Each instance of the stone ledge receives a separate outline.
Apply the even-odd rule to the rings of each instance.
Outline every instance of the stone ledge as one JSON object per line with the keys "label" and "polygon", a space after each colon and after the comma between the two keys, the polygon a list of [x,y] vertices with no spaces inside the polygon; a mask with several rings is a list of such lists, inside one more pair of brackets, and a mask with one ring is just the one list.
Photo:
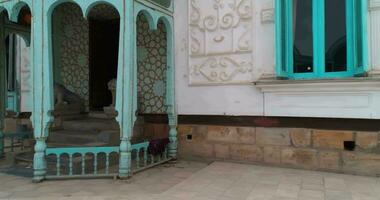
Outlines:
{"label": "stone ledge", "polygon": [[263,92],[307,92],[309,91],[314,92],[343,91],[380,91],[380,78],[374,77],[360,77],[356,78],[334,79],[322,79],[300,80],[291,80],[265,79],[261,79],[253,84]]}

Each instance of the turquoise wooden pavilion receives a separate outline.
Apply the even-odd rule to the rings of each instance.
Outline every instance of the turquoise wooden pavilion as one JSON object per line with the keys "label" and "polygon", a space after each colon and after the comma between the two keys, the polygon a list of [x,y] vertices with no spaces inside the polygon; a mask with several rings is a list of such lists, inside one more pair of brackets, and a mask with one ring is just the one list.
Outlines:
{"label": "turquoise wooden pavilion", "polygon": [[[166,57],[165,106],[169,127],[169,142],[167,154],[163,156],[164,160],[176,158],[177,148],[176,130],[177,120],[175,105],[174,84],[173,39],[173,2],[169,0],[0,0],[0,87],[0,130],[4,127],[5,109],[7,92],[6,87],[6,51],[5,39],[8,34],[16,33],[22,36],[30,47],[30,67],[32,75],[32,115],[31,119],[34,131],[34,137],[36,141],[34,151],[34,181],[38,182],[48,178],[46,158],[47,154],[53,154],[57,156],[57,171],[55,177],[64,175],[60,172],[60,155],[65,154],[69,155],[70,169],[67,175],[72,177],[101,176],[97,170],[97,158],[94,163],[95,169],[92,174],[86,174],[84,168],[86,164],[83,159],[88,152],[97,156],[100,152],[106,155],[104,175],[110,175],[108,171],[109,157],[111,153],[118,153],[119,166],[117,175],[122,179],[131,176],[132,160],[131,152],[137,149],[137,166],[145,165],[149,162],[162,162],[161,157],[158,161],[147,158],[147,143],[131,145],[131,137],[138,107],[137,98],[138,71],[137,67],[138,51],[136,44],[137,33],[136,23],[139,15],[144,15],[148,21],[150,30],[156,30],[159,23],[163,24],[166,30],[167,46]],[[117,71],[116,102],[115,108],[118,114],[116,118],[120,128],[120,146],[110,147],[47,148],[46,141],[49,136],[50,128],[53,121],[54,99],[54,80],[53,67],[54,63],[53,44],[53,36],[52,31],[54,24],[52,17],[54,10],[63,3],[71,3],[80,7],[84,18],[87,18],[92,9],[99,5],[107,5],[112,7],[118,12],[120,19]],[[30,9],[31,19],[30,34],[20,22],[20,12],[26,8]],[[72,169],[73,154],[79,154],[82,158],[83,171],[79,175],[75,175]],[[139,160],[140,150],[143,154],[143,158]],[[0,131],[0,139],[2,138],[2,132]]]}

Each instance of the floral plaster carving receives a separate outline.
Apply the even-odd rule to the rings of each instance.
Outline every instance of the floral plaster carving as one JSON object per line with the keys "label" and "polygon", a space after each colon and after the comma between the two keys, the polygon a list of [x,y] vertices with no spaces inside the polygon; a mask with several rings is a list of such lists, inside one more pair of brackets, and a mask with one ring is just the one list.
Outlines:
{"label": "floral plaster carving", "polygon": [[264,23],[273,23],[274,21],[274,9],[272,8],[268,9],[263,9],[261,12],[261,22]]}
{"label": "floral plaster carving", "polygon": [[252,23],[253,13],[251,0],[212,0],[208,1],[200,0],[189,0],[189,51],[190,57],[189,61],[190,71],[190,84],[221,84],[246,83],[251,81],[252,77]]}

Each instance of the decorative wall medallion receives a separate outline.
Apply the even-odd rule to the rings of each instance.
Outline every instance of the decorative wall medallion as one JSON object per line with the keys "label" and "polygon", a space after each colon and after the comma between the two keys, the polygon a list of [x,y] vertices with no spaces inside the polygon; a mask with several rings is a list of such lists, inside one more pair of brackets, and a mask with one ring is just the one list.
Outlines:
{"label": "decorative wall medallion", "polygon": [[263,9],[261,12],[261,22],[264,23],[273,23],[274,21],[274,9],[272,8],[268,9]]}
{"label": "decorative wall medallion", "polygon": [[201,0],[189,0],[189,53],[190,57],[189,61],[190,71],[190,84],[196,85],[201,84],[223,84],[246,83],[252,80],[252,17],[253,12],[251,0],[211,0],[207,1]]}

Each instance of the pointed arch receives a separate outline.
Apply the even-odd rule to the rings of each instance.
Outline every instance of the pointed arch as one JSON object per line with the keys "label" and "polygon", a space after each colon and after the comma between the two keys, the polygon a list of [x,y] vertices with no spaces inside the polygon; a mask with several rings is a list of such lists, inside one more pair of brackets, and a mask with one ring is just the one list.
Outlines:
{"label": "pointed arch", "polygon": [[48,10],[47,13],[48,19],[51,19],[55,9],[59,6],[66,3],[71,3],[79,7],[82,13],[83,16],[83,10],[84,10],[82,5],[75,0],[58,0],[60,1],[56,1],[50,5]]}
{"label": "pointed arch", "polygon": [[9,13],[6,7],[2,6],[0,6],[0,16],[3,16],[4,15],[8,20],[9,18],[8,12]]}
{"label": "pointed arch", "polygon": [[94,8],[99,5],[106,5],[112,7],[112,9],[116,10],[118,14],[118,15],[121,19],[121,14],[119,9],[112,3],[104,0],[98,0],[100,1],[96,1],[92,3],[87,6],[85,12],[84,11],[84,16],[87,20],[89,16],[93,8]]}
{"label": "pointed arch", "polygon": [[135,17],[136,21],[135,20],[135,24],[137,24],[137,20],[139,15],[141,14],[142,15],[147,19],[149,26],[150,30],[156,30],[157,28],[157,20],[155,20],[155,18],[148,10],[144,9],[140,9],[137,13]]}
{"label": "pointed arch", "polygon": [[23,1],[20,1],[18,2],[12,7],[10,15],[10,20],[17,23],[18,21],[19,15],[22,9],[26,7],[31,11],[31,8],[29,4]]}

